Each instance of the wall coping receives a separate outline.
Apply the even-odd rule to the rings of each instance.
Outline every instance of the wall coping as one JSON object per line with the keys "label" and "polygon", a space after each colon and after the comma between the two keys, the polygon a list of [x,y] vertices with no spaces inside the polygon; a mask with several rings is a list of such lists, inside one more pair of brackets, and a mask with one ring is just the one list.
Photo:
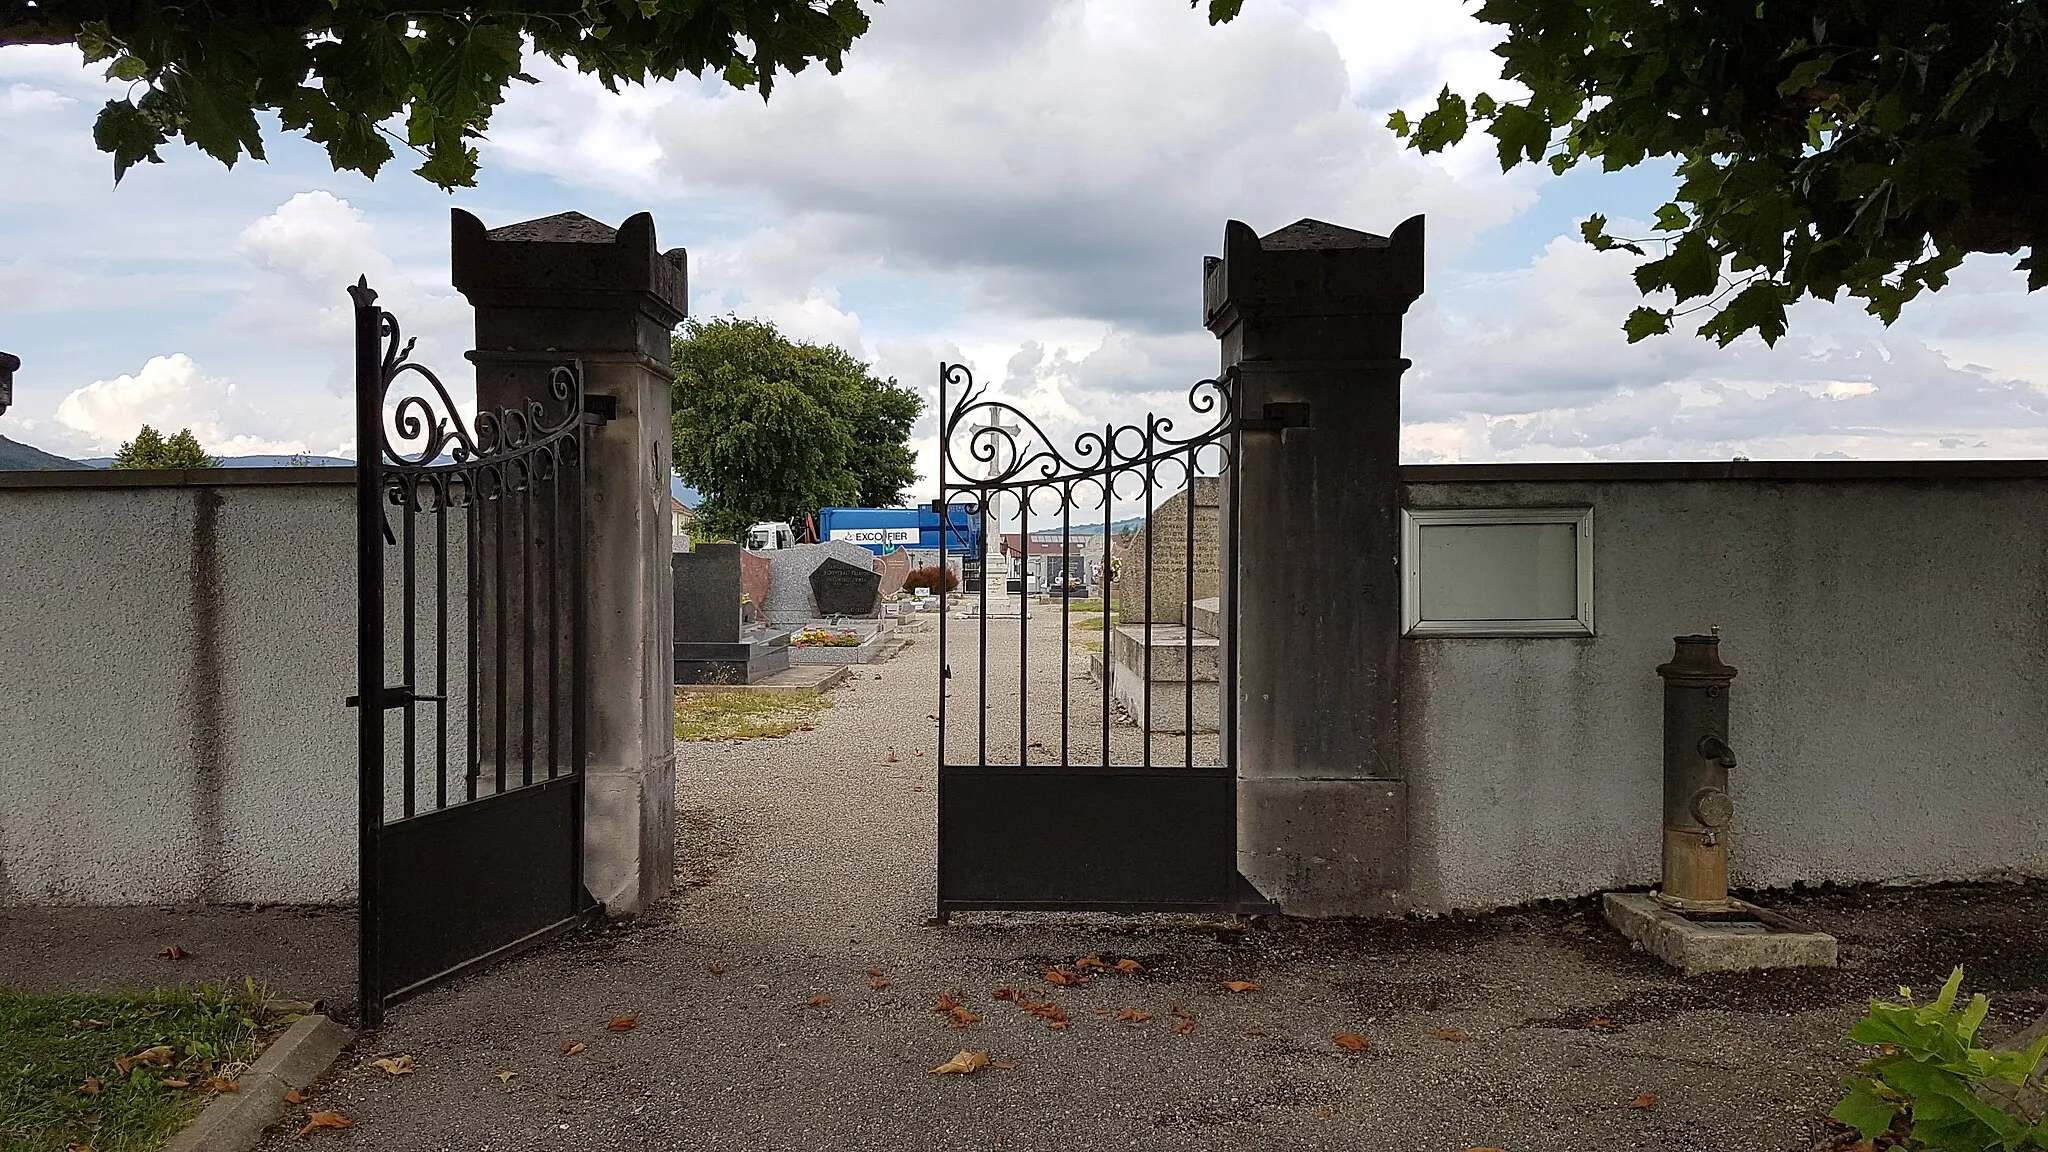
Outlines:
{"label": "wall coping", "polygon": [[190,488],[195,487],[289,486],[306,485],[354,485],[356,477],[355,466],[182,469],[108,469],[0,470],[0,489]]}
{"label": "wall coping", "polygon": [[1588,483],[1728,480],[1810,482],[2012,480],[2048,479],[2048,459],[1974,459],[1964,460],[1683,461],[1401,465],[1398,477],[1403,484],[1492,482],[1575,482]]}

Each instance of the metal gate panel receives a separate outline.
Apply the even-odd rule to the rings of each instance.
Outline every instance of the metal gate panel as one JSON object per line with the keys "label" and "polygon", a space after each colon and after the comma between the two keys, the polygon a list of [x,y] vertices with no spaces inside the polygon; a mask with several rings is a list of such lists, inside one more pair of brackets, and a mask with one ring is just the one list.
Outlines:
{"label": "metal gate panel", "polygon": [[587,920],[596,907],[582,885],[583,781],[587,719],[583,440],[586,422],[580,365],[552,369],[541,394],[505,408],[480,408],[470,422],[434,372],[410,361],[411,345],[364,281],[355,285],[358,464],[358,693],[359,793],[359,989],[363,1022],[374,1028],[389,1003]]}
{"label": "metal gate panel", "polygon": [[[1196,596],[1200,494],[1207,486],[1219,496],[1218,539],[1207,542],[1234,556],[1235,500],[1221,501],[1241,432],[1231,378],[1199,381],[1188,394],[1197,431],[1182,434],[1171,416],[1151,415],[1141,424],[1084,431],[1065,452],[1023,411],[990,395],[963,364],[940,365],[938,509],[947,525],[980,516],[984,541],[1000,539],[1011,520],[1027,578],[1016,583],[1016,615],[992,619],[991,605],[1009,603],[1001,573],[985,569],[958,605],[942,597],[939,624],[938,915],[967,910],[1231,912],[1271,910],[1236,870],[1234,568],[1222,559],[1215,607]],[[1123,578],[1116,607],[1144,606],[1141,623],[1120,627],[1111,617],[1115,529],[1134,517],[1145,523],[1142,579]],[[1072,604],[1078,582],[1096,588],[1105,610],[1078,641]],[[1043,574],[1059,578],[1049,602],[1034,610],[1027,577],[1044,543]],[[1178,533],[1165,532],[1154,514],[1176,492],[1185,493],[1186,519]],[[1178,561],[1183,576],[1168,602],[1156,602],[1159,561]],[[1058,638],[1048,645],[1032,621],[1057,616]],[[1219,620],[1215,637],[1197,631],[1198,618]],[[1214,740],[1196,734],[1201,723],[1215,724]],[[1166,606],[1178,623],[1157,623]]]}

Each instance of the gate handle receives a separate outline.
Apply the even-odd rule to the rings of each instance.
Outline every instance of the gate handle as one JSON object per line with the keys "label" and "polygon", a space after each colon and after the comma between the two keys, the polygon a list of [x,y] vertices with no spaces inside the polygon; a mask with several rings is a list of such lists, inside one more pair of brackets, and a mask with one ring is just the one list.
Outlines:
{"label": "gate handle", "polygon": [[[410,685],[387,686],[383,689],[382,708],[388,710],[406,706],[415,702],[445,702],[445,696],[420,694],[415,693]],[[345,698],[345,707],[360,707],[361,699],[359,694],[353,694]]]}

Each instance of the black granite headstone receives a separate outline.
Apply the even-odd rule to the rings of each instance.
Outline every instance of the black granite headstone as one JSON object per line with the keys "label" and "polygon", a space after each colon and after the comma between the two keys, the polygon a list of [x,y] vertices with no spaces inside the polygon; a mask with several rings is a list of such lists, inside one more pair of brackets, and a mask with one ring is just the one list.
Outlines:
{"label": "black granite headstone", "polygon": [[874,613],[878,604],[881,574],[871,569],[866,569],[829,556],[812,573],[809,578],[818,613],[823,616],[867,616]]}

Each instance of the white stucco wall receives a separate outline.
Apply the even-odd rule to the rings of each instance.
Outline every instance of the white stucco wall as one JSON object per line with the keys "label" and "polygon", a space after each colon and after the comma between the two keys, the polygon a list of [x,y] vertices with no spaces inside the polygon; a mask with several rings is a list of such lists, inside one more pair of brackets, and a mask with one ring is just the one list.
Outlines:
{"label": "white stucco wall", "polygon": [[353,899],[355,866],[355,742],[352,712],[341,703],[354,688],[355,580],[353,470],[278,469],[203,473],[0,473],[0,745],[0,903],[331,902]]}
{"label": "white stucco wall", "polygon": [[1998,467],[1892,466],[1897,478],[1868,478],[1883,467],[1720,466],[1776,478],[1654,479],[1655,466],[1403,470],[1407,507],[1593,506],[1596,637],[1403,640],[1399,740],[1409,799],[1410,901],[1423,908],[1488,907],[1655,882],[1659,873],[1662,685],[1653,669],[1671,657],[1673,636],[1722,627],[1722,658],[1739,669],[1731,700],[1734,883],[1749,886],[2048,874],[2048,469],[2034,462]]}

